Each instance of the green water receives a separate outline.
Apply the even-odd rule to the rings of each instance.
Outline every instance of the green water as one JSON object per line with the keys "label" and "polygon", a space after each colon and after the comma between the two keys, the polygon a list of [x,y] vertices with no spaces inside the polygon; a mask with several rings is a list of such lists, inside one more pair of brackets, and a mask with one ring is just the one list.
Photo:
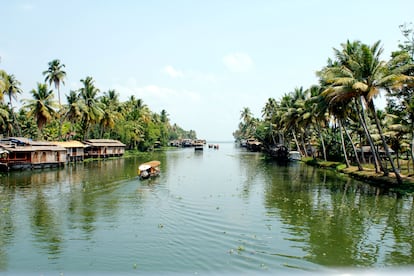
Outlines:
{"label": "green water", "polygon": [[[369,186],[346,177],[339,177],[331,172],[296,163],[283,166],[264,160],[262,155],[237,148],[231,143],[222,143],[219,150],[205,148],[204,152],[196,152],[192,149],[180,149],[154,153],[144,158],[129,158],[72,165],[57,170],[17,172],[2,176],[0,187],[0,273],[67,273],[71,274],[92,273],[116,273],[239,274],[283,272],[329,272],[351,269],[414,268],[414,212],[412,195],[400,195]],[[154,179],[141,181],[136,178],[136,169],[139,164],[150,159],[157,159],[162,162],[161,175]]]}

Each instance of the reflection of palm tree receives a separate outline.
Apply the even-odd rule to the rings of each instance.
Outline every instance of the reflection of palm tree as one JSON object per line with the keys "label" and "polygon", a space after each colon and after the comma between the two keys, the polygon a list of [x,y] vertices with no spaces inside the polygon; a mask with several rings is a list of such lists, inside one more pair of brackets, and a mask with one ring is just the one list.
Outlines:
{"label": "reflection of palm tree", "polygon": [[58,226],[57,219],[49,205],[45,197],[40,190],[38,191],[34,202],[32,205],[32,209],[33,213],[31,217],[31,224],[36,241],[43,247],[47,249],[48,253],[53,258],[57,258],[61,250],[62,235],[61,231]]}

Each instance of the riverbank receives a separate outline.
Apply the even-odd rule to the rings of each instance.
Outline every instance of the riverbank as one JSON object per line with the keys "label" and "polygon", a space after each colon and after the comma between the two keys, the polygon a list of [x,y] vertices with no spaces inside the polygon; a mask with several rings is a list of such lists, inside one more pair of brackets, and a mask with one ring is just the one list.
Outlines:
{"label": "riverbank", "polygon": [[311,158],[303,158],[302,161],[308,165],[315,166],[321,168],[330,169],[335,171],[339,173],[345,174],[351,177],[370,184],[374,186],[392,190],[397,192],[404,193],[414,193],[414,178],[403,175],[401,175],[404,183],[400,185],[398,184],[394,173],[390,172],[388,176],[384,176],[383,173],[376,173],[374,169],[365,167],[363,167],[363,171],[359,171],[357,166],[351,166],[347,168],[345,164],[339,162],[327,161],[320,160]]}

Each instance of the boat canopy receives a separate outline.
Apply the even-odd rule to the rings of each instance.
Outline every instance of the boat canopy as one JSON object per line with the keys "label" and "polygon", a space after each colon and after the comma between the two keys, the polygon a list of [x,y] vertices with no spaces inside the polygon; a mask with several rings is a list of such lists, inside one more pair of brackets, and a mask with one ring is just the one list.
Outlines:
{"label": "boat canopy", "polygon": [[151,161],[141,164],[139,167],[140,170],[146,170],[150,168],[151,167],[156,167],[160,166],[161,162],[157,160],[152,160],[154,161]]}

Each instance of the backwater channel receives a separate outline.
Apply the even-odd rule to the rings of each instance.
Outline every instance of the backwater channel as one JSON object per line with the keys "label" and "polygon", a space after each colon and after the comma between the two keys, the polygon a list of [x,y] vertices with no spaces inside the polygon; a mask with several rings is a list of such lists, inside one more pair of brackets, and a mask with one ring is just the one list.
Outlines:
{"label": "backwater channel", "polygon": [[[402,195],[380,189],[332,172],[297,163],[282,165],[264,159],[262,154],[249,152],[230,143],[221,143],[218,150],[206,148],[200,153],[191,148],[175,149],[151,153],[145,156],[71,164],[62,169],[16,172],[0,175],[0,273],[71,274],[93,273],[198,274],[303,273],[338,272],[349,269],[368,270],[397,269],[414,270],[414,211],[413,194]],[[142,181],[137,178],[136,171],[139,164],[153,159],[161,160],[161,175],[156,178]]]}

